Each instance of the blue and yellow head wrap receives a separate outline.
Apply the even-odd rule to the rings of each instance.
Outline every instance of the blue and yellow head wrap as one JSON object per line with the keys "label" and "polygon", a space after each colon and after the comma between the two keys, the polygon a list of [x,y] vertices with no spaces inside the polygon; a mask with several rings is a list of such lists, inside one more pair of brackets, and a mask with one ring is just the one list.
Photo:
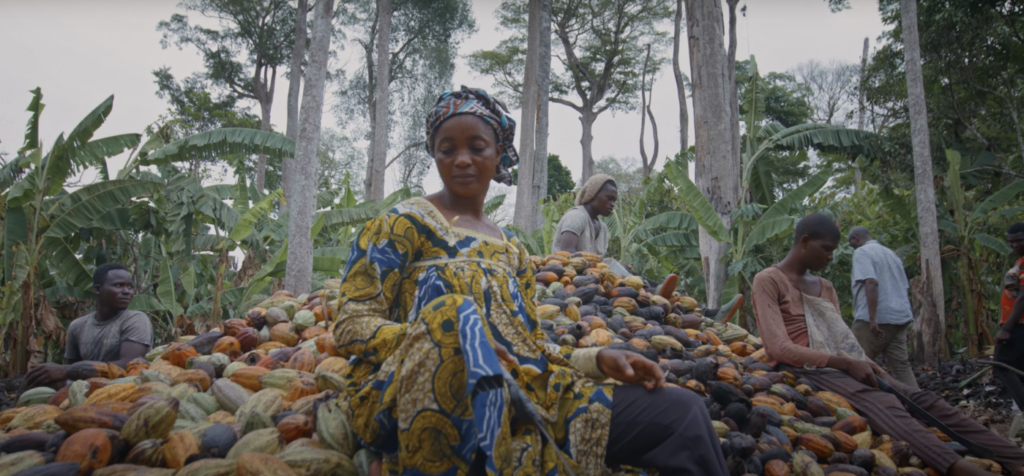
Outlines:
{"label": "blue and yellow head wrap", "polygon": [[511,185],[511,173],[508,171],[519,163],[519,157],[513,144],[516,124],[509,114],[506,106],[482,89],[462,86],[460,91],[446,92],[440,96],[427,117],[427,151],[433,156],[433,142],[437,130],[444,121],[456,115],[471,114],[481,118],[493,128],[497,137],[497,142],[502,146],[502,155],[498,167],[498,173],[493,180],[506,185]]}

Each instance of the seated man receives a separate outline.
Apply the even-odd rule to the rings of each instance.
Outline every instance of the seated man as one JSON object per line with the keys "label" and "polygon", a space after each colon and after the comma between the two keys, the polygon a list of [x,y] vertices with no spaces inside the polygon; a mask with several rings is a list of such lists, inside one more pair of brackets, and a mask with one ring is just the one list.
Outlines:
{"label": "seated man", "polygon": [[[752,289],[754,312],[769,362],[808,380],[817,389],[831,392],[846,398],[853,407],[868,420],[874,430],[908,443],[915,454],[928,465],[942,474],[955,475],[989,474],[963,459],[909,414],[897,397],[878,389],[876,375],[962,436],[993,451],[998,462],[1011,471],[1024,464],[1024,451],[952,408],[935,394],[911,388],[894,379],[864,357],[859,359],[848,356],[846,350],[864,356],[851,331],[842,324],[836,293],[831,283],[809,273],[824,269],[831,261],[840,239],[839,229],[832,220],[822,214],[811,214],[798,222],[795,232],[795,243],[787,256],[780,263],[757,274]],[[837,323],[828,330],[845,330],[845,338],[841,332],[822,333],[824,323]],[[825,352],[818,348],[841,349],[845,351]]]}
{"label": "seated man", "polygon": [[67,369],[74,363],[81,361],[108,362],[123,368],[132,360],[143,356],[151,349],[153,332],[148,316],[141,312],[127,310],[133,296],[133,287],[130,273],[122,265],[110,263],[98,266],[93,275],[96,298],[96,311],[76,319],[69,325],[65,355],[66,365],[47,363],[35,367],[26,375],[25,388],[50,385],[63,386]]}
{"label": "seated man", "polygon": [[611,216],[617,197],[617,187],[613,177],[603,174],[598,174],[591,177],[584,185],[576,197],[576,206],[567,211],[559,222],[554,235],[551,252],[565,251],[570,253],[587,252],[603,256],[607,251],[609,240],[609,232],[607,226],[597,216]]}

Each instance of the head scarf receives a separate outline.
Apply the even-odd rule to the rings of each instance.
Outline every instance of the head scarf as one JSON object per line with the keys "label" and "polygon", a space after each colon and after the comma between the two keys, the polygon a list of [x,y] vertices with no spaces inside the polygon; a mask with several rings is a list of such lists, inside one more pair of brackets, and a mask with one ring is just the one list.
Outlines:
{"label": "head scarf", "polygon": [[609,181],[615,184],[614,178],[605,174],[596,174],[589,178],[577,195],[575,204],[578,206],[583,205],[593,200],[605,183],[609,182]]}
{"label": "head scarf", "polygon": [[427,116],[427,152],[433,156],[433,149],[434,136],[442,123],[453,116],[463,114],[471,114],[481,118],[493,128],[497,137],[497,142],[502,146],[502,155],[494,181],[507,185],[512,185],[510,169],[518,164],[519,158],[513,143],[516,123],[508,113],[506,106],[482,89],[461,86],[461,90],[443,93]]}

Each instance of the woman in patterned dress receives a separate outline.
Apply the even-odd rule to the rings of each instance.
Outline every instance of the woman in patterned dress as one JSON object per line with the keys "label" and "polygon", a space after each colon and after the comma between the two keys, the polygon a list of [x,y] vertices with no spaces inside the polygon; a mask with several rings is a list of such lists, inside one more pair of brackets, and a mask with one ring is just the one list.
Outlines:
{"label": "woman in patterned dress", "polygon": [[[656,364],[635,353],[616,350],[559,348],[548,342],[535,315],[535,277],[527,251],[517,239],[488,220],[482,209],[491,180],[510,184],[509,169],[519,161],[512,142],[516,125],[503,106],[483,90],[466,88],[442,95],[427,119],[427,149],[433,156],[445,187],[438,193],[405,201],[367,225],[354,244],[345,270],[340,293],[340,319],[333,330],[339,351],[353,362],[346,377],[351,426],[365,446],[383,454],[384,474],[508,475],[603,474],[620,465],[658,468],[662,474],[726,475],[722,453],[702,401],[689,390],[663,387],[664,376]],[[509,387],[502,378],[504,366],[545,422],[546,432],[555,441],[547,441],[528,418],[512,413]],[[610,378],[622,385],[602,383]]]}

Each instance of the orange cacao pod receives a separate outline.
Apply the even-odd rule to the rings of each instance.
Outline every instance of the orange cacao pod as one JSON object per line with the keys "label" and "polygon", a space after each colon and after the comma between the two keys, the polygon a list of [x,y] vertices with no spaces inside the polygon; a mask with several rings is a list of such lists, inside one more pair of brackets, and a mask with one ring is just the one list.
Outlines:
{"label": "orange cacao pod", "polygon": [[790,476],[790,469],[787,463],[777,459],[767,462],[764,466],[764,476]]}
{"label": "orange cacao pod", "polygon": [[809,433],[799,435],[796,444],[810,451],[823,460],[828,459],[835,451],[834,446],[821,436]]}
{"label": "orange cacao pod", "polygon": [[221,322],[221,330],[225,335],[230,336],[235,336],[239,330],[249,327],[247,321],[240,319],[229,319]]}
{"label": "orange cacao pod", "polygon": [[192,347],[186,344],[177,343],[171,345],[164,353],[162,356],[163,359],[168,361],[175,366],[181,368],[185,368],[187,360],[191,357],[198,357],[199,355]]}
{"label": "orange cacao pod", "polygon": [[265,367],[251,366],[239,369],[233,372],[230,377],[231,381],[241,386],[254,392],[262,391],[262,386],[260,383],[260,378],[271,370]]}
{"label": "orange cacao pod", "polygon": [[209,374],[203,370],[193,369],[180,372],[172,381],[172,387],[181,383],[186,383],[198,386],[204,392],[210,388],[212,381]]}
{"label": "orange cacao pod", "polygon": [[837,422],[830,429],[835,432],[842,432],[848,435],[854,435],[866,431],[868,427],[868,423],[866,419],[858,415],[853,415]]}
{"label": "orange cacao pod", "polygon": [[214,353],[220,353],[227,354],[233,351],[241,352],[241,346],[240,342],[236,337],[230,336],[224,336],[217,340],[214,345],[212,351]]}
{"label": "orange cacao pod", "polygon": [[286,442],[291,442],[300,438],[307,438],[311,437],[314,431],[314,427],[311,419],[305,415],[300,414],[296,414],[285,417],[278,423],[276,427]]}
{"label": "orange cacao pod", "polygon": [[839,431],[833,431],[832,434],[839,441],[839,445],[835,446],[835,450],[842,453],[850,453],[858,448],[857,442],[849,434]]}
{"label": "orange cacao pod", "polygon": [[288,347],[291,347],[297,345],[299,337],[293,326],[289,323],[280,323],[271,328],[270,333],[271,340],[281,343]]}
{"label": "orange cacao pod", "polygon": [[137,388],[137,384],[132,383],[107,385],[89,395],[83,405],[93,405],[98,403],[111,401],[128,402],[134,392]]}
{"label": "orange cacao pod", "polygon": [[288,361],[286,367],[297,371],[312,372],[315,370],[315,358],[310,350],[305,348],[302,348],[291,356]]}
{"label": "orange cacao pod", "polygon": [[288,391],[283,398],[285,402],[290,403],[307,396],[316,394],[318,391],[316,383],[312,378],[306,377],[300,377],[293,382],[289,387]]}
{"label": "orange cacao pod", "polygon": [[79,431],[68,437],[60,447],[55,458],[55,462],[69,462],[78,463],[80,470],[79,475],[88,475],[97,469],[105,467],[109,464],[114,453],[113,443],[118,441],[117,431],[92,428]]}
{"label": "orange cacao pod", "polygon": [[240,351],[243,353],[251,351],[260,345],[260,338],[259,334],[255,329],[247,327],[238,331],[234,337],[238,342],[240,347]]}
{"label": "orange cacao pod", "polygon": [[170,433],[163,447],[163,454],[166,466],[170,468],[181,469],[189,456],[200,453],[200,448],[199,443],[191,431],[187,430],[179,430]]}
{"label": "orange cacao pod", "polygon": [[300,340],[304,342],[317,337],[322,334],[327,333],[326,329],[317,325],[306,328],[300,335]]}
{"label": "orange cacao pod", "polygon": [[127,376],[137,376],[141,375],[141,371],[149,369],[150,363],[142,358],[134,359],[127,364]]}
{"label": "orange cacao pod", "polygon": [[80,405],[69,409],[54,418],[55,423],[70,435],[74,434],[82,430],[93,428],[109,429],[114,430],[119,432],[126,422],[129,417],[125,414],[116,412],[112,410],[95,406]]}

